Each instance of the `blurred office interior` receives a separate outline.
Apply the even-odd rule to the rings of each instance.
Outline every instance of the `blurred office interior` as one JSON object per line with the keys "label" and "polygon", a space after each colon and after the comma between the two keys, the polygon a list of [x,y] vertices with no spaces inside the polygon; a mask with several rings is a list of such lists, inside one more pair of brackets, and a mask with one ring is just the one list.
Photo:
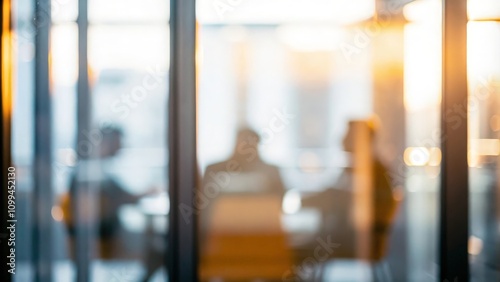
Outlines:
{"label": "blurred office interior", "polygon": [[120,281],[385,281],[500,281],[500,1],[494,0],[54,0],[4,0],[2,8],[2,173],[14,166],[16,175],[16,273],[9,281]]}

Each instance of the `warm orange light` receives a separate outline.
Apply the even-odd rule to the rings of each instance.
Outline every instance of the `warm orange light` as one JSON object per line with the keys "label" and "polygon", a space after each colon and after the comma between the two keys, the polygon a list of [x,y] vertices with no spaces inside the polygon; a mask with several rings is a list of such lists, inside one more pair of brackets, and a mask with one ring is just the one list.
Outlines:
{"label": "warm orange light", "polygon": [[404,63],[404,100],[405,108],[410,112],[414,112],[433,109],[437,107],[441,100],[441,41],[440,24],[428,23],[410,23],[405,26],[405,33],[404,44],[405,48]]}
{"label": "warm orange light", "polygon": [[472,255],[479,255],[481,252],[483,248],[483,240],[482,240],[479,238],[474,236],[470,236],[468,242],[468,253]]}
{"label": "warm orange light", "polygon": [[11,23],[11,2],[8,0],[4,0],[2,7],[2,17],[3,15],[2,28],[1,48],[2,64],[1,66],[2,70],[1,78],[2,86],[2,102],[3,106],[2,110],[3,116],[7,122],[10,118],[12,113],[13,101],[12,97],[13,93],[13,74],[14,64],[12,52],[12,43],[13,33]]}
{"label": "warm orange light", "polygon": [[57,206],[53,206],[51,210],[51,214],[54,220],[59,221],[59,222],[63,220],[64,219],[64,215],[63,211],[61,207],[56,205]]}
{"label": "warm orange light", "polygon": [[404,155],[404,161],[407,166],[439,166],[441,163],[442,154],[440,149],[436,147],[429,148],[423,147],[410,147],[405,150]]}
{"label": "warm orange light", "polygon": [[470,151],[474,153],[475,155],[480,156],[499,156],[500,154],[500,140],[498,139],[474,139],[470,140]]}
{"label": "warm orange light", "polygon": [[[413,22],[425,20],[429,20],[440,21],[441,15],[441,10],[442,0],[418,0],[407,4],[404,8],[404,15],[406,19]],[[471,20],[486,20],[491,21],[500,20],[500,1],[496,0],[467,0],[467,6],[468,18]]]}

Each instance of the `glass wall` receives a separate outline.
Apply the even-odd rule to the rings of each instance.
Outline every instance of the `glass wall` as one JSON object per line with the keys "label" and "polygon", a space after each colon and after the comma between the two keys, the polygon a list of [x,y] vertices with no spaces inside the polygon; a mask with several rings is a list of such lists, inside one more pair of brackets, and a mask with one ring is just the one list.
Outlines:
{"label": "glass wall", "polygon": [[500,279],[500,194],[498,178],[499,134],[499,122],[500,64],[500,6],[497,2],[477,1],[469,1],[468,46],[468,68],[469,98],[467,111],[469,118],[469,164],[470,216],[469,259],[471,267],[471,281],[495,281]]}
{"label": "glass wall", "polygon": [[[451,78],[442,73],[452,65],[444,56],[442,43],[460,39],[443,36],[442,0],[251,0],[196,0],[196,103],[197,113],[197,167],[182,168],[182,176],[199,174],[198,187],[168,187],[168,80],[170,47],[190,44],[170,45],[170,1],[157,0],[43,0],[37,1],[11,0],[13,33],[3,37],[3,44],[11,39],[13,63],[12,145],[12,158],[16,173],[16,241],[17,272],[13,281],[123,281],[167,281],[169,189],[180,203],[195,189],[193,207],[198,219],[198,246],[187,243],[192,238],[180,238],[175,250],[182,252],[182,247],[198,247],[200,281],[436,281],[446,265],[440,265],[438,254],[449,257],[453,247],[446,246],[450,235],[439,231],[466,228],[465,218],[453,218],[446,201],[456,197],[450,184],[450,148],[440,144],[464,140],[447,140],[444,133],[468,125],[468,150],[452,153],[468,155],[469,184],[469,234],[466,254],[464,236],[460,254],[468,256],[472,281],[500,281],[500,192],[498,167],[500,120],[500,3],[492,0],[468,0],[467,69],[469,98],[450,107],[450,97],[459,97],[449,89]],[[179,93],[172,105],[182,108],[171,121],[175,132],[180,133],[194,111],[181,114],[187,93]],[[179,84],[191,82],[182,60],[177,65]],[[170,253],[191,263],[197,259],[193,254]],[[175,34],[188,28],[185,21],[179,21]],[[183,225],[176,213],[170,213],[176,227]],[[189,157],[191,152],[178,151],[176,157]],[[181,270],[180,261],[171,261],[169,265]],[[183,216],[181,206],[174,207]]]}
{"label": "glass wall", "polygon": [[[79,1],[88,7],[88,37],[79,37],[79,4],[76,0],[52,0],[50,12],[35,14],[32,1],[14,1],[14,24],[15,78],[12,144],[13,159],[18,175],[18,203],[17,210],[19,219],[18,240],[26,242],[17,248],[19,270],[14,281],[33,281],[34,274],[32,242],[34,206],[38,200],[34,193],[34,98],[38,91],[34,84],[36,37],[42,28],[50,27],[50,50],[48,54],[50,70],[50,118],[51,130],[41,132],[41,137],[51,141],[52,147],[50,154],[52,175],[43,175],[53,183],[50,188],[52,200],[49,227],[52,231],[50,261],[52,281],[75,281],[81,275],[88,275],[90,281],[166,281],[165,257],[168,225],[167,218],[169,203],[167,192],[167,116],[169,49],[169,1]],[[88,83],[79,73],[86,68],[88,73],[89,92],[78,90],[78,85]],[[87,68],[81,66],[82,45],[88,47]],[[88,120],[88,127],[81,127],[84,119]],[[88,247],[82,253],[79,244]],[[86,25],[86,19],[81,20],[80,24]]]}
{"label": "glass wall", "polygon": [[17,240],[25,243],[16,247],[17,265],[20,275],[15,276],[15,281],[28,281],[32,279],[34,270],[31,263],[32,251],[32,243],[33,205],[32,201],[33,197],[34,133],[34,66],[35,46],[34,42],[36,30],[31,21],[34,11],[33,2],[26,1],[13,1],[13,14],[12,18],[14,27],[13,47],[14,77],[13,87],[12,132],[12,160],[16,170],[16,194],[17,198],[16,213],[18,219]]}
{"label": "glass wall", "polygon": [[375,7],[374,1],[199,1],[197,15],[199,24],[198,67],[199,96],[198,157],[203,177],[195,206],[200,216],[200,275],[202,281],[314,281],[429,281],[437,278],[437,245],[438,191],[440,175],[439,123],[440,109],[440,21],[430,22],[418,17],[420,6],[404,8],[404,3],[394,2]]}
{"label": "glass wall", "polygon": [[406,200],[408,212],[406,219],[408,223],[407,235],[408,249],[412,262],[407,269],[408,281],[426,281],[433,278],[437,280],[438,264],[437,254],[438,250],[440,185],[441,163],[441,109],[442,87],[441,78],[442,68],[441,64],[442,58],[441,1],[414,1],[404,7],[403,14],[407,22],[404,28],[404,84],[406,119],[406,147],[403,155],[404,163],[407,167],[404,183],[407,193]]}

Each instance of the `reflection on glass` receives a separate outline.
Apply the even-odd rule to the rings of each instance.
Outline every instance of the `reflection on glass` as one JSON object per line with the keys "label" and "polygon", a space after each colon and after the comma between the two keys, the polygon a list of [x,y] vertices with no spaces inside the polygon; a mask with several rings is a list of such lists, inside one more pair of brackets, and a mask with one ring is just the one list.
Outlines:
{"label": "reflection on glass", "polygon": [[30,281],[33,277],[34,267],[31,262],[32,252],[32,246],[33,206],[31,200],[33,196],[33,182],[34,148],[33,144],[34,132],[34,50],[34,30],[30,20],[33,12],[33,1],[10,1],[15,3],[11,17],[12,24],[14,29],[12,35],[12,63],[13,80],[12,99],[12,122],[11,127],[12,133],[11,146],[12,161],[16,170],[16,218],[19,222],[16,227],[16,240],[23,243],[16,246],[16,269],[17,274],[13,276],[13,281]]}
{"label": "reflection on glass", "polygon": [[284,191],[284,187],[277,167],[265,163],[261,158],[258,151],[259,135],[251,129],[239,129],[233,153],[228,160],[208,166],[206,170],[200,196],[209,201],[205,207],[205,211],[202,215],[201,242],[201,248],[204,252],[201,264],[201,277],[216,277],[221,276],[229,280],[250,279],[257,273],[263,278],[271,278],[279,276],[282,270],[292,265],[292,254],[286,245],[286,236],[280,225],[281,202]]}
{"label": "reflection on glass", "polygon": [[[321,232],[326,236],[331,235],[334,241],[346,242],[341,250],[337,253],[336,257],[358,257],[373,260],[379,260],[385,255],[388,233],[393,221],[396,208],[396,200],[388,177],[388,170],[374,154],[373,142],[376,132],[373,121],[350,121],[343,143],[344,150],[352,155],[353,164],[343,170],[334,186],[314,195],[304,198],[302,203],[303,207],[317,207],[321,209],[324,225]],[[368,236],[358,236],[364,233],[369,234]]]}
{"label": "reflection on glass", "polygon": [[[33,1],[14,1],[14,23],[15,30],[14,51],[16,79],[12,130],[13,158],[18,174],[18,214],[20,221],[18,239],[26,243],[17,249],[19,259],[19,275],[14,275],[15,281],[29,281],[33,280],[31,244],[33,203],[33,146],[34,40],[37,30],[35,24],[50,24],[50,83],[52,119],[52,132],[44,132],[52,141],[53,175],[44,175],[52,178],[53,204],[49,216],[53,227],[52,260],[46,264],[52,265],[53,281],[74,281],[79,273],[89,270],[89,281],[166,281],[165,259],[169,204],[166,185],[167,83],[169,48],[168,1],[89,1],[89,63],[90,105],[78,104],[77,93],[78,67],[78,0],[51,0],[51,18],[44,17],[38,22],[34,22]],[[78,124],[84,119],[77,112],[86,112],[90,125],[89,129],[79,132]],[[79,134],[85,137],[77,139]]]}
{"label": "reflection on glass", "polygon": [[[408,247],[412,255],[411,260],[411,266],[407,270],[410,281],[425,281],[436,275],[438,262],[437,258],[438,214],[441,154],[440,148],[441,140],[440,120],[441,92],[441,34],[441,0],[421,0],[412,2],[404,7],[404,16],[409,21],[404,28],[405,51],[404,80],[404,98],[406,114],[406,146],[403,157],[404,164],[408,166],[406,173],[406,189],[410,194],[406,197],[408,214]],[[447,113],[450,120],[455,118],[456,113]]]}
{"label": "reflection on glass", "polygon": [[[198,107],[198,155],[203,177],[195,207],[199,212],[200,272],[203,281],[372,281],[422,281],[436,275],[436,241],[437,189],[440,159],[438,122],[440,94],[439,67],[439,49],[424,60],[419,52],[408,58],[403,54],[420,47],[411,46],[424,32],[417,27],[407,32],[405,24],[395,19],[403,14],[403,6],[375,8],[373,0],[355,9],[338,1],[306,1],[294,1],[284,4],[279,1],[255,2],[219,1],[217,8],[206,1],[198,1],[200,61],[198,67],[199,94]],[[426,159],[420,159],[420,151],[429,153]],[[419,239],[418,248],[408,243]],[[420,82],[422,70],[428,71]],[[295,13],[297,9],[312,13]],[[335,9],[325,8],[339,4]]]}
{"label": "reflection on glass", "polygon": [[[468,26],[468,62],[469,96],[468,108],[469,120],[469,149],[468,156],[470,177],[469,182],[470,204],[470,234],[468,247],[470,256],[471,272],[471,281],[495,281],[500,279],[500,192],[498,182],[498,158],[500,150],[499,141],[498,113],[500,86],[500,56],[498,52],[500,45],[500,23],[491,21],[469,21]],[[498,9],[492,9],[494,13],[500,13]]]}

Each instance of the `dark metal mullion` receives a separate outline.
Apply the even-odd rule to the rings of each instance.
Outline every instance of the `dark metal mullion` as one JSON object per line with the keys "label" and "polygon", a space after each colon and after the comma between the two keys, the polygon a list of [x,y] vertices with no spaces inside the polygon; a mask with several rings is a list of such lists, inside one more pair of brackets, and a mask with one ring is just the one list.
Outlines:
{"label": "dark metal mullion", "polygon": [[169,193],[171,204],[169,219],[169,244],[167,264],[169,276],[169,281],[198,281],[197,256],[197,218],[195,213],[187,212],[185,210],[194,210],[193,204],[196,190],[197,169],[196,158],[196,82],[195,59],[195,35],[196,31],[195,12],[195,0],[171,0],[170,19],[170,71],[169,116],[169,130],[168,134],[169,146]]}
{"label": "dark metal mullion", "polygon": [[446,113],[453,112],[454,107],[466,105],[468,100],[466,62],[467,0],[443,0],[443,44],[442,119],[442,160],[440,220],[440,247],[439,251],[440,263],[440,281],[469,281],[469,269],[467,243],[468,239],[469,200],[468,187],[467,135],[468,121],[466,114],[459,126],[446,120]]}
{"label": "dark metal mullion", "polygon": [[34,127],[35,131],[34,142],[34,175],[33,220],[33,249],[34,281],[51,281],[52,279],[52,225],[51,210],[53,202],[52,185],[52,146],[51,101],[49,79],[49,54],[51,18],[50,7],[50,0],[37,0],[35,3],[35,11],[34,24],[36,29],[35,40],[35,68]]}
{"label": "dark metal mullion", "polygon": [[77,141],[76,148],[79,158],[79,164],[75,175],[77,190],[73,196],[74,200],[74,209],[76,213],[76,236],[75,241],[76,275],[78,282],[85,282],[90,281],[90,263],[93,250],[91,242],[92,238],[92,233],[91,226],[87,224],[83,224],[83,214],[85,200],[92,196],[90,184],[86,181],[88,173],[85,169],[89,168],[84,163],[89,156],[86,152],[80,152],[79,144],[85,144],[87,138],[84,134],[91,131],[91,100],[89,87],[88,66],[88,0],[78,0],[78,16],[77,20],[78,30],[78,69],[77,92]]}

